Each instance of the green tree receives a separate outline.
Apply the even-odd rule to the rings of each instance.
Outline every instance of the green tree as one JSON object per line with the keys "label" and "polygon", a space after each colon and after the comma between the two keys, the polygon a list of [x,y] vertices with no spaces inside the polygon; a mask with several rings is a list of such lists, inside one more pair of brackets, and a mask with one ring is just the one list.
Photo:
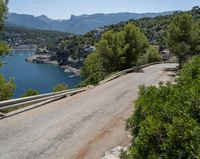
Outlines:
{"label": "green tree", "polygon": [[192,55],[196,55],[200,54],[200,20],[197,21],[193,24],[191,36],[192,36],[191,45],[191,53]]}
{"label": "green tree", "polygon": [[99,54],[95,52],[96,53],[93,53],[89,55],[88,56],[84,63],[84,64],[81,69],[81,74],[86,80],[81,84],[84,86],[90,84],[98,84],[99,81],[103,80],[106,74],[105,73],[105,68],[104,70],[102,59]]}
{"label": "green tree", "polygon": [[161,56],[158,50],[158,49],[153,46],[151,46],[147,49],[146,53],[148,56],[149,61],[147,62],[153,62],[160,61],[161,60]]}
{"label": "green tree", "polygon": [[157,49],[153,46],[150,45],[149,47],[143,55],[139,56],[139,58],[137,62],[138,67],[140,65],[146,64],[152,62],[160,61],[161,59],[160,53],[159,53],[158,49]]}
{"label": "green tree", "polygon": [[174,53],[175,56],[177,56],[179,61],[180,67],[182,67],[183,63],[186,61],[187,57],[191,52],[190,53],[191,49],[192,34],[191,36],[192,30],[192,26],[193,24],[192,17],[190,14],[186,13],[184,13],[177,15],[173,20],[173,21],[169,26],[167,32],[167,39],[166,39],[168,47],[172,53]]}
{"label": "green tree", "polygon": [[28,89],[22,96],[22,97],[26,97],[38,95],[40,94],[39,91],[31,89]]}
{"label": "green tree", "polygon": [[13,80],[8,81],[7,82],[1,74],[0,76],[0,101],[8,100],[9,99],[13,96],[14,92],[14,91],[16,87]]}
{"label": "green tree", "polygon": [[143,33],[141,32],[139,28],[132,24],[127,24],[129,25],[126,25],[123,32],[124,36],[125,44],[125,58],[126,62],[125,63],[125,67],[128,68],[132,67],[137,64],[138,58],[144,54],[145,54],[146,50],[149,46],[148,40],[147,39]]}
{"label": "green tree", "polygon": [[194,6],[191,11],[192,15],[193,15],[194,19],[199,19],[200,17],[200,7],[198,6]]}
{"label": "green tree", "polygon": [[8,11],[7,6],[8,0],[7,1],[1,0],[0,1],[0,30],[2,30],[4,25],[4,21],[6,17],[7,11]]}
{"label": "green tree", "polygon": [[118,33],[112,31],[108,31],[103,37],[96,45],[96,51],[102,59],[103,67],[107,69],[104,70],[108,73],[110,73],[114,71],[123,69],[123,65],[126,63],[124,53],[124,38],[122,32],[118,32]]}
{"label": "green tree", "polygon": [[58,84],[53,88],[53,92],[58,92],[63,91],[68,89],[68,87],[65,83],[61,83],[59,84]]}
{"label": "green tree", "polygon": [[3,54],[3,56],[9,53],[9,49],[8,45],[4,42],[0,42],[0,56],[2,56]]}
{"label": "green tree", "polygon": [[129,24],[125,26],[123,30],[119,32],[109,31],[105,34],[100,42],[96,44],[97,52],[102,58],[103,60],[103,65],[107,72],[110,73],[116,71],[121,70],[132,67],[137,64],[138,59],[141,55],[145,54],[146,50],[149,46],[148,40],[140,30],[139,28],[132,24]]}
{"label": "green tree", "polygon": [[[137,62],[140,56],[144,55],[148,49],[149,45],[147,38],[144,35],[135,25],[129,24],[128,23],[121,31],[117,32],[113,31],[113,30],[106,32],[102,38],[96,45],[96,51],[87,57],[81,70],[81,73],[86,79],[84,83],[91,84],[97,84],[100,80],[104,79],[105,76],[117,71],[120,71],[124,69],[132,67],[137,64]],[[154,58],[154,52],[155,52],[151,47],[148,56]]]}
{"label": "green tree", "polygon": [[[8,81],[7,82],[1,74],[0,77],[0,101],[7,100],[11,98],[13,96],[15,88],[16,87],[13,80]],[[4,21],[7,13],[7,7],[6,5],[8,1],[5,2],[4,0],[0,0],[0,30],[2,30],[4,25]],[[0,56],[7,54],[9,51],[9,49],[6,43],[4,42],[0,42]],[[2,64],[1,63],[0,61],[0,68]]]}
{"label": "green tree", "polygon": [[[0,0],[0,31],[3,29],[4,25],[4,21],[6,17],[7,13],[7,8],[6,3],[7,5],[8,1],[5,2],[4,0]],[[0,56],[7,54],[9,52],[9,48],[7,44],[5,42],[1,42],[0,40]]]}

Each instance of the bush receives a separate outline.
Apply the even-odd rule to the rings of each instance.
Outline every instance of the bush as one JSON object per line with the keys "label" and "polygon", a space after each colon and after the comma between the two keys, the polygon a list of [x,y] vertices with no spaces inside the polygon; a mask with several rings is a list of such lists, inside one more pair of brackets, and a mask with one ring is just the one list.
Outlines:
{"label": "bush", "polygon": [[[16,87],[13,80],[8,81],[7,82],[1,74],[0,76],[0,101],[7,100],[11,98],[13,96],[14,92],[14,91]],[[7,13],[7,1],[1,0],[0,1],[0,31],[2,31],[4,25],[4,21]],[[2,56],[8,54],[9,50],[9,49],[8,45],[4,42],[0,41],[0,56]],[[0,67],[2,66],[2,62],[0,60]]]}
{"label": "bush", "polygon": [[91,84],[98,84],[98,82],[102,80],[103,78],[104,80],[105,74],[106,76],[105,69],[104,70],[103,65],[101,57],[97,53],[93,53],[89,55],[88,55],[87,59],[86,59],[82,68],[81,69],[81,75],[86,79],[81,85],[85,86]]}
{"label": "bush", "polygon": [[179,59],[180,69],[186,61],[187,63],[188,56],[193,55],[198,55],[200,52],[199,41],[200,43],[200,22],[193,20],[196,18],[193,18],[191,14],[187,13],[181,13],[174,17],[172,22],[168,27],[166,34],[166,39],[167,45],[170,51]]}
{"label": "bush", "polygon": [[65,83],[61,83],[57,85],[53,88],[53,92],[58,92],[63,91],[68,89],[68,87]]}
{"label": "bush", "polygon": [[153,62],[160,61],[161,60],[161,56],[160,55],[159,50],[152,46],[150,46],[147,50],[146,54],[148,55],[148,62]]}
{"label": "bush", "polygon": [[9,49],[8,45],[4,42],[0,42],[0,56],[3,55],[5,55],[9,53]]}
{"label": "bush", "polygon": [[132,116],[128,120],[126,126],[127,129],[130,130],[133,136],[133,141],[129,154],[127,158],[138,158],[142,159],[155,158],[164,158],[168,159],[175,158],[200,158],[200,111],[199,107],[200,101],[200,56],[195,56],[190,62],[190,63],[184,66],[180,73],[180,77],[178,79],[178,84],[174,85],[168,83],[165,85],[162,84],[158,87],[152,86],[148,87],[142,86],[140,88],[139,97],[135,103],[135,111]]}
{"label": "bush", "polygon": [[16,85],[14,84],[14,80],[6,81],[2,75],[0,75],[0,101],[8,100],[9,99],[13,96],[15,88],[16,88]]}
{"label": "bush", "polygon": [[40,94],[39,91],[31,89],[29,89],[20,97],[26,97],[38,95]]}
{"label": "bush", "polygon": [[137,64],[138,66],[153,62],[160,61],[161,59],[160,53],[159,53],[158,49],[154,48],[156,47],[151,46],[146,50],[145,54],[141,55],[138,60]]}

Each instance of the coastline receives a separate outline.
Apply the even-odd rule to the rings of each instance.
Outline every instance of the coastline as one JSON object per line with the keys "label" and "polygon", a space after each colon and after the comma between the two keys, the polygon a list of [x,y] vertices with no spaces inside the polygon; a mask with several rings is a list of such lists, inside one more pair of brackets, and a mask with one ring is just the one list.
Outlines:
{"label": "coastline", "polygon": [[63,71],[67,73],[71,73],[71,72],[75,74],[76,76],[80,76],[80,69],[75,68],[68,65],[64,65],[60,66],[59,65],[58,61],[54,60],[50,60],[51,56],[45,55],[34,55],[25,59],[28,62],[30,62],[38,64],[51,64],[61,68],[65,70]]}
{"label": "coastline", "polygon": [[11,48],[10,51],[36,51],[36,49],[21,49]]}
{"label": "coastline", "polygon": [[0,74],[2,74],[5,78],[5,80],[14,79],[15,84],[17,85],[17,89],[15,91],[14,97],[17,98],[19,97],[30,88],[37,90],[41,93],[48,93],[52,92],[52,88],[56,86],[56,85],[60,83],[64,83],[68,85],[70,89],[71,88],[75,88],[82,80],[79,76],[75,76],[75,74],[73,73],[65,73],[64,70],[59,67],[55,65],[52,65],[55,63],[47,64],[32,64],[28,62],[25,61],[25,58],[29,57],[32,53],[28,51],[24,51],[19,52],[11,52],[12,56],[7,55],[1,60],[8,63],[4,65],[4,66],[0,68]]}

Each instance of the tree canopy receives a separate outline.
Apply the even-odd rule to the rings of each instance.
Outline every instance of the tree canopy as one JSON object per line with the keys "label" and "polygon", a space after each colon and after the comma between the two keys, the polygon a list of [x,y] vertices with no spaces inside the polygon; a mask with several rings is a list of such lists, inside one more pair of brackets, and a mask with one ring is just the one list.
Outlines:
{"label": "tree canopy", "polygon": [[7,11],[7,6],[8,0],[7,1],[1,0],[0,1],[0,30],[2,30],[4,25],[4,21],[6,17],[7,13],[8,9]]}
{"label": "tree canopy", "polygon": [[[139,28],[132,24],[128,24],[120,31],[115,32],[114,30],[107,31],[98,43],[96,43],[96,51],[87,57],[83,66],[81,70],[81,74],[86,78],[86,84],[96,84],[106,76],[114,72],[120,71],[137,65],[160,60],[160,56],[158,51],[150,45],[145,35],[141,32]],[[146,56],[144,59],[140,57]]]}
{"label": "tree canopy", "polygon": [[[13,96],[15,88],[16,87],[13,80],[8,81],[7,82],[1,74],[0,77],[0,101],[7,100],[11,98]],[[0,0],[0,31],[2,30],[4,25],[4,21],[6,17],[7,11],[7,7],[6,5],[8,1],[5,2],[4,0]],[[0,42],[0,56],[7,54],[9,52],[9,48],[5,42]],[[0,66],[1,68],[1,64],[0,62]]]}
{"label": "tree canopy", "polygon": [[8,100],[9,99],[13,96],[14,92],[14,91],[16,87],[13,80],[8,81],[7,82],[1,74],[0,76],[0,101]]}
{"label": "tree canopy", "polygon": [[177,56],[181,67],[188,57],[190,55],[198,54],[199,52],[200,45],[199,41],[200,37],[200,27],[199,22],[194,21],[192,15],[188,13],[183,13],[174,17],[173,21],[172,22],[169,26],[167,32],[167,37],[166,39],[168,47],[172,53],[174,53],[175,56]]}

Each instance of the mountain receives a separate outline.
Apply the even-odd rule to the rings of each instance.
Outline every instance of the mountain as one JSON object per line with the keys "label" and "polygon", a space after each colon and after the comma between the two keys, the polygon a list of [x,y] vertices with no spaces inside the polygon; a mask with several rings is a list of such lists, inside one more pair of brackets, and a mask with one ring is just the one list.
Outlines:
{"label": "mountain", "polygon": [[146,17],[151,18],[158,16],[165,15],[169,15],[174,13],[174,11],[169,11],[171,12],[153,13],[144,13],[140,14],[132,13],[125,13],[101,14],[102,13],[97,14],[87,15],[86,14],[78,16],[72,15],[70,19],[68,20],[55,20],[51,19],[44,15],[38,16],[36,17],[32,15],[29,15],[12,13],[9,14],[6,22],[12,24],[26,27],[36,29],[52,30],[57,31],[68,32],[76,34],[83,34],[96,28],[114,24],[132,19],[138,19]]}
{"label": "mountain", "polygon": [[36,18],[46,23],[50,23],[55,20],[51,19],[44,15],[40,15],[42,16],[37,16]]}
{"label": "mountain", "polygon": [[48,29],[47,23],[46,23],[38,18],[31,15],[27,15],[23,14],[20,15],[15,13],[12,13],[8,15],[6,22],[8,22],[8,23],[20,26],[23,26],[29,28],[42,29],[46,29],[44,30]]}

